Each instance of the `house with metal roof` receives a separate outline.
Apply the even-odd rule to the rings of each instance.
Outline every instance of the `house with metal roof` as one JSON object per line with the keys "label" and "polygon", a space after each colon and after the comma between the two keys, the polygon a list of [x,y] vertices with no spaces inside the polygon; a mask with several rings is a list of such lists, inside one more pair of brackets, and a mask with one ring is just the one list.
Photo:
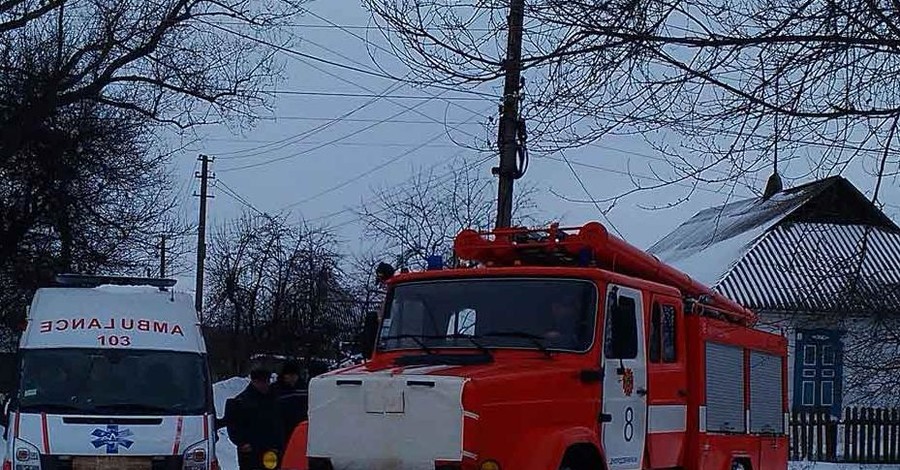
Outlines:
{"label": "house with metal roof", "polygon": [[887,387],[880,375],[900,364],[900,323],[900,228],[845,178],[838,176],[783,190],[779,184],[769,187],[762,197],[743,200],[703,210],[657,242],[647,251],[760,314],[760,327],[783,332],[789,337],[789,397],[794,410],[827,409],[837,416],[844,405],[875,405],[896,398],[896,391]]}

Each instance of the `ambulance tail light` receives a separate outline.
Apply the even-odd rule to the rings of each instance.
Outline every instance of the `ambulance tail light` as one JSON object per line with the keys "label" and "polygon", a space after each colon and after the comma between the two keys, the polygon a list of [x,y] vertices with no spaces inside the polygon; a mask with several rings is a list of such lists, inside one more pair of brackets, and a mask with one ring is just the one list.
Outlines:
{"label": "ambulance tail light", "polygon": [[2,468],[4,470],[12,470],[12,465],[11,461],[8,460],[4,460]]}

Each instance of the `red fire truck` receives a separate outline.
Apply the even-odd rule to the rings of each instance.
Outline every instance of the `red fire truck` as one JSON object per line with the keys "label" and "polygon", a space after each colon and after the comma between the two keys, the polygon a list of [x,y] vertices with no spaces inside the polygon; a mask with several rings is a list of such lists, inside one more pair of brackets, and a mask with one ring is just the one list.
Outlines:
{"label": "red fire truck", "polygon": [[386,273],[387,297],[370,357],[366,363],[316,377],[309,386],[309,421],[297,428],[283,462],[283,469],[573,470],[692,469],[741,470],[784,470],[787,466],[786,338],[755,329],[755,314],[607,232],[602,225],[593,221],[579,228],[503,229],[484,234],[465,229],[455,240],[455,253],[465,266],[448,268],[435,261],[423,272]]}

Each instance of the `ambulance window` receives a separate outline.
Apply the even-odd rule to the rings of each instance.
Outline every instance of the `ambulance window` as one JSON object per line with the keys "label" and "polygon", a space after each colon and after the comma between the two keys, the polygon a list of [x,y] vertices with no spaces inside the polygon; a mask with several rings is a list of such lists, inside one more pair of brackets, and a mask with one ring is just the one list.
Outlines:
{"label": "ambulance window", "polygon": [[662,354],[664,363],[672,363],[677,362],[676,345],[676,311],[674,306],[670,305],[664,305],[662,309]]}
{"label": "ambulance window", "polygon": [[659,304],[654,302],[651,314],[651,318],[649,342],[649,362],[656,363],[660,362],[661,324],[661,314]]}

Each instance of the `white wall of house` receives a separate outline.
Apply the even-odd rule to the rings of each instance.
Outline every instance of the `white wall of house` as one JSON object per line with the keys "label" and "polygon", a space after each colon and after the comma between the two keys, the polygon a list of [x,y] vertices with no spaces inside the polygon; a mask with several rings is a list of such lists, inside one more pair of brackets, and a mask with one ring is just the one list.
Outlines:
{"label": "white wall of house", "polygon": [[889,370],[879,372],[856,366],[855,364],[870,364],[876,368],[889,365],[892,360],[900,360],[900,355],[896,354],[900,346],[900,326],[894,330],[898,334],[896,342],[884,342],[872,336],[872,331],[889,330],[891,329],[875,322],[872,317],[843,318],[839,322],[831,321],[823,321],[821,315],[789,315],[771,312],[761,312],[757,328],[786,336],[788,343],[788,404],[793,405],[795,382],[795,362],[798,328],[823,328],[844,330],[844,355],[842,387],[843,391],[842,406],[893,407],[900,405],[900,392],[884,389],[892,383],[900,384],[900,369],[896,372]]}

